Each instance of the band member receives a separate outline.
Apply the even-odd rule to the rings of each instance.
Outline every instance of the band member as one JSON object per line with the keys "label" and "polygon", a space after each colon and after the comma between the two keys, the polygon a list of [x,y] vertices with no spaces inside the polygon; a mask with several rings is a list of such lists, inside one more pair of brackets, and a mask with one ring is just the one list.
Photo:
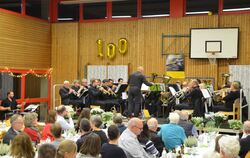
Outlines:
{"label": "band member", "polygon": [[122,79],[124,78],[119,78],[118,80],[118,84],[122,84],[124,80]]}
{"label": "band member", "polygon": [[107,86],[110,87],[113,92],[116,90],[117,86],[115,85],[114,84],[114,80],[112,79],[108,79],[108,81]]}
{"label": "band member", "polygon": [[12,110],[16,110],[16,109],[20,108],[26,104],[27,103],[23,102],[20,104],[17,103],[15,98],[14,97],[14,92],[12,91],[8,91],[7,94],[7,98],[3,100],[0,106],[0,120],[2,120],[6,119],[5,115]]}
{"label": "band member", "polygon": [[90,87],[89,88],[89,94],[90,104],[93,105],[100,105],[102,109],[106,110],[104,111],[109,111],[114,105],[118,105],[118,101],[115,99],[106,99],[102,96],[106,95],[107,92],[103,87],[99,86],[99,81],[96,79],[94,79],[90,82],[92,83]]}
{"label": "band member", "polygon": [[194,109],[193,116],[196,117],[203,117],[205,112],[205,107],[202,101],[203,96],[201,91],[199,87],[199,82],[196,80],[191,80],[189,84],[189,86],[187,90],[188,90],[188,92],[186,96],[186,98],[190,98],[191,104],[192,105]]}
{"label": "band member", "polygon": [[[233,111],[233,105],[235,100],[239,98],[240,98],[240,92],[241,86],[240,82],[236,81],[232,82],[229,90],[228,95],[225,90],[223,94],[222,92],[222,99],[224,102],[224,104],[218,105],[214,105],[213,110],[214,112],[221,111]],[[246,119],[247,119],[248,113],[248,109],[246,106],[246,108],[242,110],[243,120]],[[242,105],[246,105],[247,104],[246,99],[244,96],[244,94],[242,94]]]}
{"label": "band member", "polygon": [[70,96],[73,92],[74,90],[70,88],[70,84],[69,81],[64,81],[64,83],[63,87],[60,88],[59,93],[61,97],[61,104],[64,105],[70,105],[71,101],[70,103]]}
{"label": "band member", "polygon": [[77,93],[80,88],[80,81],[78,80],[74,80],[73,82],[73,86],[70,88],[73,89],[73,93],[71,93],[70,98],[70,100],[75,100],[79,99],[79,93]]}
{"label": "band member", "polygon": [[138,117],[140,110],[140,106],[142,102],[141,87],[143,83],[147,85],[148,86],[152,86],[153,84],[147,81],[143,73],[144,71],[143,67],[141,66],[140,65],[137,69],[137,71],[130,75],[128,82],[129,86],[128,97],[128,112],[129,116],[133,116]]}

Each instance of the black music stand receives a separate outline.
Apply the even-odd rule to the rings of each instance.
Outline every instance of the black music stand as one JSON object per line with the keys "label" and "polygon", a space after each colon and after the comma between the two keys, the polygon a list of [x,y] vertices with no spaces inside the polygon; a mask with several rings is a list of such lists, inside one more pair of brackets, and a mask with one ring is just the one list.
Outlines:
{"label": "black music stand", "polygon": [[123,94],[121,93],[125,92],[126,88],[127,90],[128,84],[121,84],[119,85],[118,85],[117,89],[115,91],[116,94]]}

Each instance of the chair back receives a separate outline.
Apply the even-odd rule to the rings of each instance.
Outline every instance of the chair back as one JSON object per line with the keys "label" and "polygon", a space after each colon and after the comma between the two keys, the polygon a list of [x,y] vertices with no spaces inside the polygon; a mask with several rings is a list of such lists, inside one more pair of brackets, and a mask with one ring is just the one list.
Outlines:
{"label": "chair back", "polygon": [[240,119],[240,98],[239,98],[235,100],[233,106],[233,112],[235,116],[236,114],[236,119]]}

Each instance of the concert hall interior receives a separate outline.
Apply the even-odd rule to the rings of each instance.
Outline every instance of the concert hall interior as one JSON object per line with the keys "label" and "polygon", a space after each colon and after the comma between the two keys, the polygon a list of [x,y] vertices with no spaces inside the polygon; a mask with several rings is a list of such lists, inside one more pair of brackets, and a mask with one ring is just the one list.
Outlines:
{"label": "concert hall interior", "polygon": [[[250,88],[250,48],[249,44],[250,34],[250,0],[100,0],[0,0],[0,142],[0,157],[35,157],[42,158],[63,157],[67,158],[96,157],[122,157],[135,158],[160,157],[164,158],[171,157],[193,157],[250,158]],[[25,140],[30,143],[30,150],[19,147]],[[96,139],[96,135],[101,138]],[[22,155],[17,155],[22,151]]]}

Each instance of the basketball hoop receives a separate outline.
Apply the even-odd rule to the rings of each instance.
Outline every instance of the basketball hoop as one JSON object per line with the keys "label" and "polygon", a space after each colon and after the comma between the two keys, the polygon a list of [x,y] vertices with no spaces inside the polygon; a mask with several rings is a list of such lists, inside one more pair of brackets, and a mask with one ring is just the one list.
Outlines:
{"label": "basketball hoop", "polygon": [[207,52],[208,54],[208,59],[210,64],[212,65],[216,65],[217,63],[217,59],[216,61],[217,57],[216,59],[216,53],[219,53],[214,51],[212,52]]}

